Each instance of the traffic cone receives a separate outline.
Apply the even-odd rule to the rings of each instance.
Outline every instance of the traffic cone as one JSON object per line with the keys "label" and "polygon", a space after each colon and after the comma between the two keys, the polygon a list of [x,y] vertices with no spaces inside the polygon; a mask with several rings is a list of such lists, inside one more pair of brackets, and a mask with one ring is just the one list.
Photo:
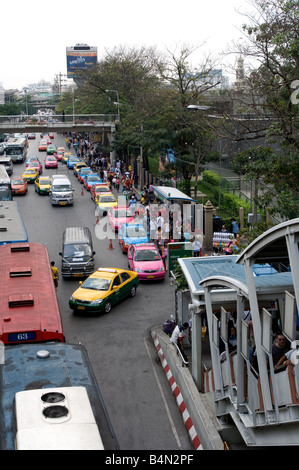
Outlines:
{"label": "traffic cone", "polygon": [[112,243],[112,239],[110,239],[109,248],[109,250],[113,250],[114,249]]}

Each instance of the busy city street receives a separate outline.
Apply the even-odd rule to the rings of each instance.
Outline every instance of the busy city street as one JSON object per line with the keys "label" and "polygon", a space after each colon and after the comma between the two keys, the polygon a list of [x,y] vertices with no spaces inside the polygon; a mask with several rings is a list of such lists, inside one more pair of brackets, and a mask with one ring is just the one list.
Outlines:
{"label": "busy city street", "polygon": [[[65,337],[68,343],[81,343],[86,347],[121,449],[125,450],[140,449],[180,449],[185,450],[192,449],[192,445],[157,355],[150,333],[150,328],[160,325],[174,313],[175,304],[174,289],[168,277],[163,281],[140,282],[136,297],[125,299],[113,308],[109,314],[88,314],[74,315],[68,304],[69,298],[79,285],[79,280],[75,278],[70,279],[64,278],[60,275],[57,293]],[[45,152],[38,151],[39,134],[35,140],[29,140],[28,156],[37,156],[43,164],[43,176],[58,174],[68,175],[74,187],[74,206],[52,206],[48,195],[41,195],[36,192],[33,184],[28,184],[28,193],[24,196],[15,196],[27,231],[29,242],[40,242],[46,244],[50,258],[60,270],[61,262],[62,236],[66,227],[81,226],[88,226],[92,235],[95,253],[95,267],[114,267],[128,269],[127,255],[123,254],[117,238],[112,240],[112,250],[109,238],[99,240],[96,235],[96,222],[95,204],[88,192],[64,163],[58,162],[58,169],[44,169]],[[55,134],[53,142],[57,147],[65,145],[65,136]],[[24,168],[25,164],[15,163],[13,176],[19,176]],[[115,196],[121,195],[121,188],[119,193],[114,189]],[[73,147],[70,151],[75,154]]]}

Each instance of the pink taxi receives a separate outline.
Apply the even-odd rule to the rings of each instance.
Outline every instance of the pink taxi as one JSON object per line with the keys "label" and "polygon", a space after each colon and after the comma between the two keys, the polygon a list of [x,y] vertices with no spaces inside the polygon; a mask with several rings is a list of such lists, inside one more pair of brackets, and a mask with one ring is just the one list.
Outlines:
{"label": "pink taxi", "polygon": [[133,222],[135,218],[131,211],[127,207],[123,206],[116,206],[111,208],[108,212],[108,219],[111,226],[114,231],[118,231],[119,228],[121,224]]}
{"label": "pink taxi", "polygon": [[138,273],[139,280],[163,280],[165,277],[165,268],[163,260],[155,244],[153,243],[147,243],[141,244],[131,245],[128,250],[128,263],[131,271],[134,271]]}

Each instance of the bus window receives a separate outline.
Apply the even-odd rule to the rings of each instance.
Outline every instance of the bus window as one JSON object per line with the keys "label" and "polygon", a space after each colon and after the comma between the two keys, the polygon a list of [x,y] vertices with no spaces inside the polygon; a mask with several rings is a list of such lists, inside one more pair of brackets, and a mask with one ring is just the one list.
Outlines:
{"label": "bus window", "polygon": [[10,201],[12,200],[12,196],[11,181],[9,176],[4,166],[0,164],[0,201]]}

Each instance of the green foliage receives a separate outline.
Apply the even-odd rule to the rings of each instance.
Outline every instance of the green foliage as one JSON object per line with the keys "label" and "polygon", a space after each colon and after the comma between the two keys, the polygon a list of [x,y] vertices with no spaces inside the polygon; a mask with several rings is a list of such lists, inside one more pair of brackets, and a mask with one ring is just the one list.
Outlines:
{"label": "green foliage", "polygon": [[190,288],[188,286],[188,284],[186,278],[182,271],[181,267],[178,262],[177,262],[172,272],[173,272],[175,279],[177,290],[182,290]]}
{"label": "green foliage", "polygon": [[[221,190],[221,209],[231,214],[231,216],[236,216],[236,214],[239,214],[239,210],[242,206],[244,209],[244,214],[246,218],[250,210],[250,204],[236,196],[228,192]],[[219,175],[213,172],[208,170],[204,170],[202,176],[203,174],[203,184],[208,186],[211,192],[213,197],[211,201],[213,205],[217,206],[219,197]]]}

